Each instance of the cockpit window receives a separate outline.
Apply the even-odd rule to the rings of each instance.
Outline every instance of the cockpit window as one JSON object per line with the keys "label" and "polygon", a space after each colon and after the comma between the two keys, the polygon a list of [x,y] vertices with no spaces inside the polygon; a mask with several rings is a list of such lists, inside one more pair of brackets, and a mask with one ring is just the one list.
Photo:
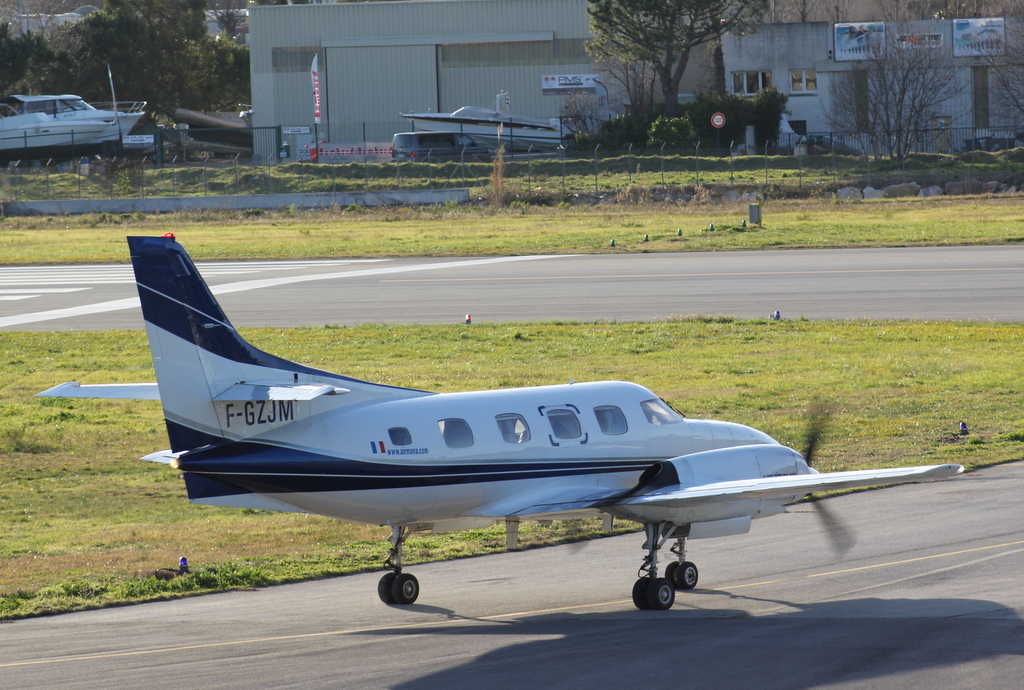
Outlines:
{"label": "cockpit window", "polygon": [[582,434],[581,426],[577,417],[571,410],[559,408],[550,410],[546,413],[554,436],[560,439],[572,439],[579,438]]}
{"label": "cockpit window", "polygon": [[661,399],[652,399],[640,403],[642,409],[649,423],[656,425],[664,425],[677,423],[681,421],[678,415],[673,411]]}
{"label": "cockpit window", "polygon": [[407,428],[400,427],[396,427],[388,429],[389,436],[392,444],[396,446],[401,446],[410,445],[412,442],[411,435]]}
{"label": "cockpit window", "polygon": [[593,408],[594,413],[601,429],[604,434],[611,435],[617,435],[626,433],[628,429],[626,420],[624,415],[619,407],[610,405],[604,405]]}
{"label": "cockpit window", "polygon": [[472,431],[467,422],[463,419],[451,418],[438,421],[438,425],[446,445],[450,448],[466,448],[471,447],[474,443],[474,439]]}
{"label": "cockpit window", "polygon": [[505,441],[511,443],[522,443],[530,440],[531,437],[529,428],[525,419],[522,415],[511,413],[506,414],[499,414],[495,418],[501,434]]}

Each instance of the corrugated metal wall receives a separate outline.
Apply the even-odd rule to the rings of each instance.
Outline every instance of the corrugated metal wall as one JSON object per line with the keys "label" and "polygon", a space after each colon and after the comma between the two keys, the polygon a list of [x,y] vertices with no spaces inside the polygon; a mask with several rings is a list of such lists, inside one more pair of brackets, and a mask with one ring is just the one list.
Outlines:
{"label": "corrugated metal wall", "polygon": [[540,117],[557,117],[560,97],[542,95],[542,75],[594,72],[593,64],[587,56],[543,64],[535,59],[504,64],[466,63],[445,67],[440,64],[438,44],[475,44],[576,39],[576,44],[590,37],[586,0],[429,0],[423,1],[250,7],[254,125],[312,126],[312,98],[308,62],[314,50],[318,50],[326,107],[320,133],[323,139],[329,121],[332,136],[344,130],[346,138],[368,126],[368,141],[390,140],[390,132],[408,130],[410,124],[399,116],[399,111],[451,111],[463,105],[491,106],[498,91],[508,90],[514,112]]}

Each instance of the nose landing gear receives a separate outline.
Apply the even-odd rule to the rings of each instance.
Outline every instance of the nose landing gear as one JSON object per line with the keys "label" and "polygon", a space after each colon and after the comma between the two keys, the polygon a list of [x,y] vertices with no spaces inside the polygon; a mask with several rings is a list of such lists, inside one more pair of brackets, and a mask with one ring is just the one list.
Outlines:
{"label": "nose landing gear", "polygon": [[679,527],[671,523],[654,523],[645,525],[646,541],[642,547],[648,551],[638,572],[638,578],[633,587],[632,598],[636,608],[643,610],[666,610],[672,607],[675,597],[675,591],[694,589],[698,580],[698,571],[693,563],[685,560],[685,537],[676,537],[677,541],[670,550],[678,558],[666,567],[664,577],[658,577],[658,552],[667,540],[675,536]]}

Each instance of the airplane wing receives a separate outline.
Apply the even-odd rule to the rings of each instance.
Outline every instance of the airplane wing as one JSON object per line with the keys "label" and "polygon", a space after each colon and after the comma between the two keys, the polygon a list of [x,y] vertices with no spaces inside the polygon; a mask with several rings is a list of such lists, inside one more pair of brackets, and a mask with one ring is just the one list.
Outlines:
{"label": "airplane wing", "polygon": [[938,465],[768,477],[710,483],[691,486],[672,485],[657,488],[647,492],[632,490],[596,494],[593,487],[553,489],[540,495],[536,494],[509,497],[477,508],[465,514],[471,516],[502,518],[514,516],[525,518],[555,514],[583,514],[618,506],[658,506],[682,508],[714,502],[777,498],[787,503],[817,491],[837,490],[948,478],[963,472],[963,467],[957,464]]}
{"label": "airplane wing", "polygon": [[157,383],[101,384],[83,385],[77,382],[69,382],[60,384],[35,395],[38,397],[97,398],[112,399],[125,399],[156,400],[160,399]]}

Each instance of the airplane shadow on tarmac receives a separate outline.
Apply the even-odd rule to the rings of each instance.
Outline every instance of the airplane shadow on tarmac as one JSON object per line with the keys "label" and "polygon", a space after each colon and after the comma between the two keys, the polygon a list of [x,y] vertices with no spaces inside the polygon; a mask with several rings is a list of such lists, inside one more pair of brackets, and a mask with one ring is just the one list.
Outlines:
{"label": "airplane shadow on tarmac", "polygon": [[[1014,686],[1011,677],[1019,679],[1024,665],[1024,623],[1015,612],[996,602],[964,599],[859,599],[807,604],[760,599],[786,609],[774,614],[753,616],[741,609],[688,610],[681,595],[674,610],[579,614],[549,614],[497,624],[487,621],[442,628],[410,628],[399,635],[455,638],[469,636],[540,636],[545,639],[509,643],[481,654],[468,663],[423,676],[394,688],[521,687],[570,688],[633,687],[639,682],[658,684],[653,687],[793,689],[845,683],[882,687]],[[978,674],[977,661],[1002,682],[987,685]],[[433,639],[441,647],[455,651],[460,642]],[[386,633],[399,650],[403,643],[393,630]]]}

